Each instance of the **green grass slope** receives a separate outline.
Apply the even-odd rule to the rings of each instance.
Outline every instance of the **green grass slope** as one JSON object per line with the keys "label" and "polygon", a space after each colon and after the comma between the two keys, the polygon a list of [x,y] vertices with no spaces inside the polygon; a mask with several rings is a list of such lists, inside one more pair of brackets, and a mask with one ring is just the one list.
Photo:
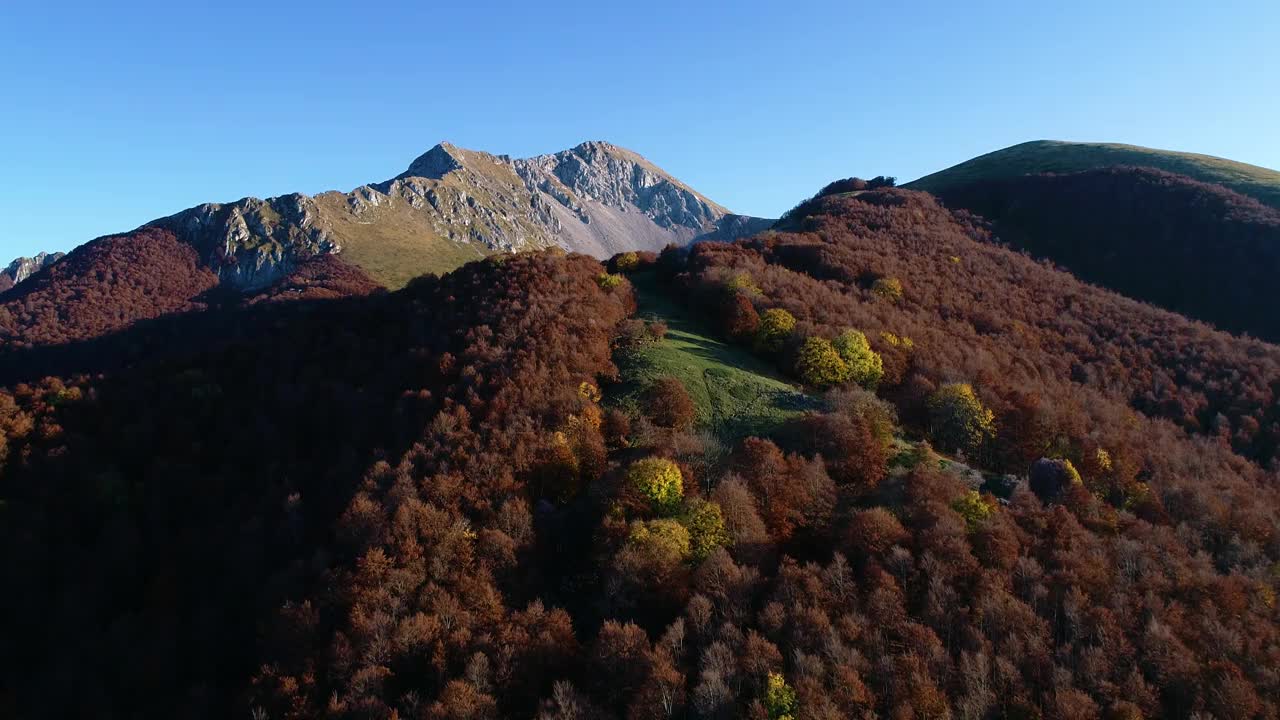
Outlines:
{"label": "green grass slope", "polygon": [[486,255],[483,246],[458,242],[440,237],[426,217],[403,203],[393,203],[368,211],[364,219],[356,219],[346,210],[346,196],[338,193],[325,193],[315,198],[322,212],[331,222],[334,235],[343,247],[340,258],[361,268],[375,281],[393,290],[403,287],[412,279],[427,273],[443,274]]}
{"label": "green grass slope", "polygon": [[935,193],[976,181],[1048,172],[1065,173],[1122,165],[1151,167],[1188,176],[1203,182],[1216,183],[1280,209],[1280,172],[1265,168],[1212,156],[1109,143],[1087,143],[1041,140],[1023,143],[977,157],[906,184],[907,188]]}
{"label": "green grass slope", "polygon": [[644,393],[657,378],[674,376],[684,384],[697,408],[697,426],[714,432],[723,439],[771,433],[787,420],[822,405],[820,401],[779,378],[771,366],[748,351],[717,339],[683,308],[664,295],[651,271],[629,275],[636,290],[639,319],[664,321],[669,328],[663,340],[624,352],[618,362],[624,381],[610,392],[613,403],[635,411],[641,407]]}

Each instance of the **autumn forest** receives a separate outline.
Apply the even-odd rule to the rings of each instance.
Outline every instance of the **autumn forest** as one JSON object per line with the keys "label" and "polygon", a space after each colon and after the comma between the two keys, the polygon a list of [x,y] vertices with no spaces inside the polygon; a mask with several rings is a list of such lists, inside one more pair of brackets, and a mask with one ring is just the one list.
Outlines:
{"label": "autumn forest", "polygon": [[[596,258],[553,250],[497,254],[391,292],[330,256],[244,298],[225,295],[191,249],[160,229],[102,239],[0,296],[0,638],[0,715],[7,717],[180,717],[612,720],[839,718],[1277,718],[1280,709],[1280,347],[1232,330],[1275,339],[1274,317],[1237,312],[1257,277],[1207,303],[1163,295],[1160,283],[1127,285],[1072,253],[1066,234],[1093,230],[1044,220],[1061,187],[1084,196],[1098,225],[1118,192],[1188,208],[1247,257],[1275,255],[1250,223],[1275,231],[1275,211],[1154,171],[1118,170],[1098,178],[1046,176],[1025,185],[985,185],[943,200],[878,179],[835,183],[754,236]],[[753,424],[714,423],[727,406],[759,415]],[[1202,281],[1226,283],[1233,259],[1218,258]],[[706,362],[695,381],[654,367]],[[1189,236],[1178,222],[1150,244]]]}

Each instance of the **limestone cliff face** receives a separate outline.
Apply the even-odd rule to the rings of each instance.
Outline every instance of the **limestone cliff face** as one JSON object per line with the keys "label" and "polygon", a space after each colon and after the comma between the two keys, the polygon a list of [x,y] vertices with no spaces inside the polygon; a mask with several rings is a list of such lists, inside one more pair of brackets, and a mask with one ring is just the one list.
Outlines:
{"label": "limestone cliff face", "polygon": [[221,282],[240,289],[255,289],[267,286],[292,271],[299,261],[317,255],[336,252],[340,249],[317,209],[314,199],[300,193],[261,200],[249,197],[230,204],[204,204],[150,224],[171,230],[180,238],[194,246],[204,259],[218,274]]}
{"label": "limestone cliff face", "polygon": [[14,260],[0,272],[0,291],[4,291],[20,283],[50,265],[56,262],[64,256],[62,252],[50,253],[42,252],[32,257],[20,257]]}
{"label": "limestone cliff face", "polygon": [[204,204],[150,224],[169,229],[196,248],[225,284],[244,290],[261,288],[290,272],[302,261],[320,254],[337,254],[393,287],[423,272],[441,272],[482,255],[555,246],[604,258],[624,250],[655,250],[669,243],[684,244],[701,237],[732,238],[763,228],[766,221],[731,214],[633,152],[602,142],[588,142],[566,151],[521,160],[439,144],[413,161],[405,172],[388,181],[359,187],[349,193],[327,192],[313,197],[297,193],[264,200],[248,198],[229,204]]}

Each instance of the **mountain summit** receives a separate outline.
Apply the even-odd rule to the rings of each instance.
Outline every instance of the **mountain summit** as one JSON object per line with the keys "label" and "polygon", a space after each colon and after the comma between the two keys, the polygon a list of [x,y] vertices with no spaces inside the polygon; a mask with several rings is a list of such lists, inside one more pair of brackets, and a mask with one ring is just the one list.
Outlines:
{"label": "mountain summit", "polygon": [[602,258],[623,250],[656,250],[669,243],[684,244],[702,236],[726,239],[761,230],[769,221],[733,215],[632,151],[594,140],[561,152],[521,159],[439,144],[414,160],[406,171],[388,181],[363,185],[347,193],[328,192],[313,196],[296,193],[267,199],[247,198],[233,203],[200,205],[148,225],[169,231],[193,246],[222,283],[244,291],[263,287],[292,272],[302,261],[331,253],[361,268],[381,284],[396,288],[421,273],[445,271],[487,254],[558,246]]}

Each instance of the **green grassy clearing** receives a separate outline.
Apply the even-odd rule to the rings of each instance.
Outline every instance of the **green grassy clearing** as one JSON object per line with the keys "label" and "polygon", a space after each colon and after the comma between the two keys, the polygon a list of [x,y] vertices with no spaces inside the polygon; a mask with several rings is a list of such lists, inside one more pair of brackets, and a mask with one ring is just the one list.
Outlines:
{"label": "green grassy clearing", "polygon": [[745,349],[728,344],[714,337],[701,322],[663,294],[653,273],[646,271],[628,276],[636,290],[639,309],[636,316],[645,320],[662,320],[669,328],[663,340],[623,352],[618,360],[624,381],[609,391],[610,401],[616,405],[639,413],[645,392],[656,379],[666,376],[676,377],[685,385],[697,409],[697,426],[714,432],[723,439],[769,434],[788,420],[808,410],[821,408],[821,401],[779,378],[771,366]]}

